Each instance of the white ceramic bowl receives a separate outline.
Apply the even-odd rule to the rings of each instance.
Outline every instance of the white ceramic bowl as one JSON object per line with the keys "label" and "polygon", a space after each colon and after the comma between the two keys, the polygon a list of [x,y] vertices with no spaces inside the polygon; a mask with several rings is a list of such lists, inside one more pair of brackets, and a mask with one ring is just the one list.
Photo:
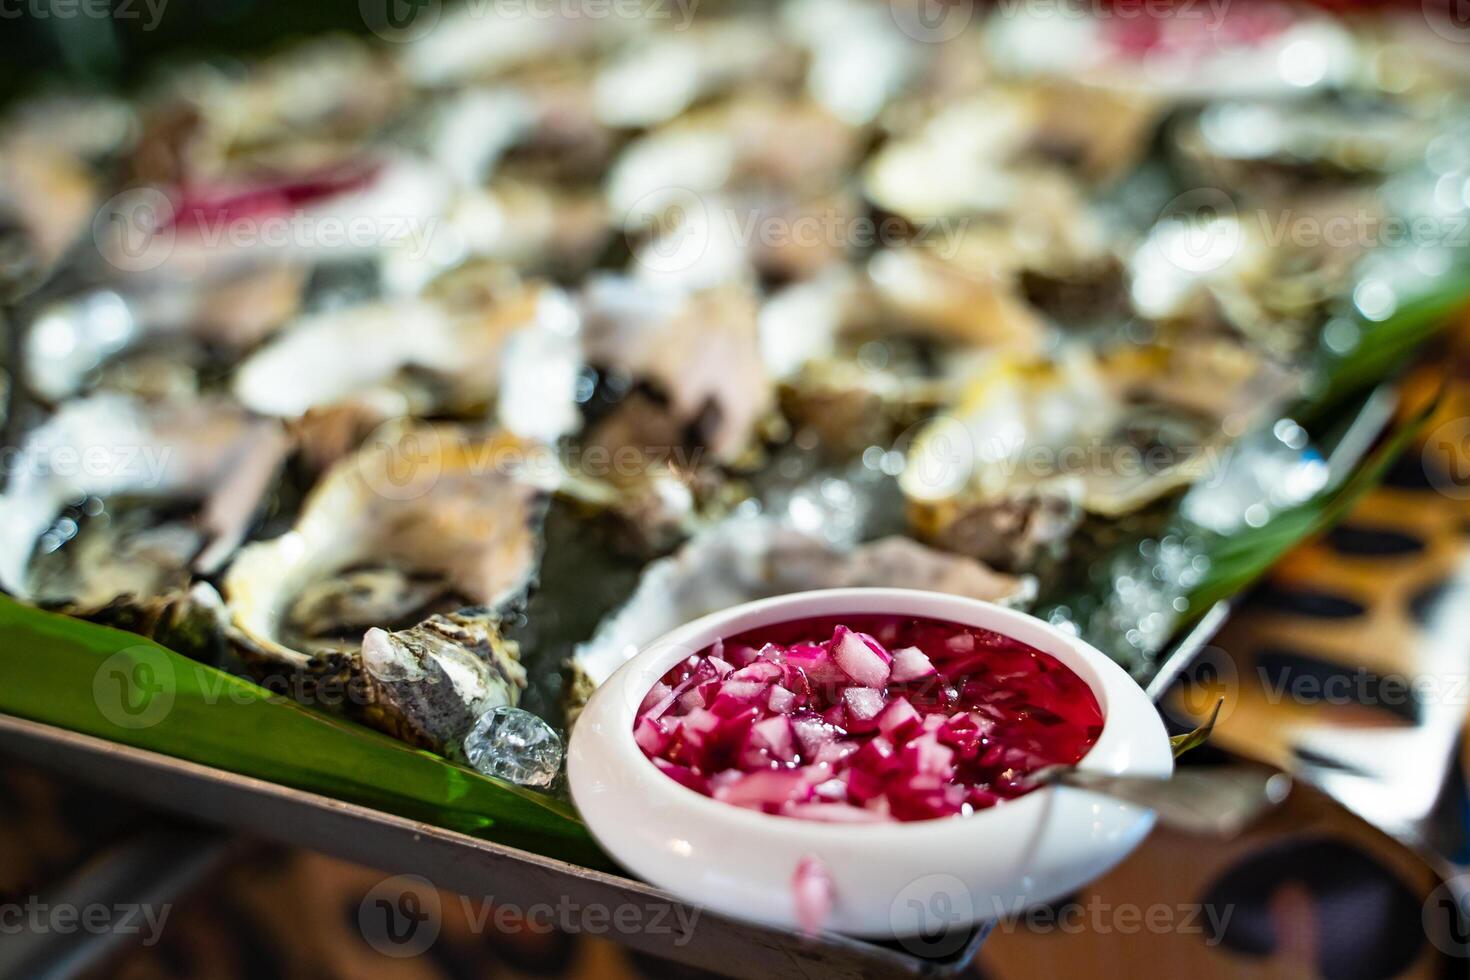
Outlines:
{"label": "white ceramic bowl", "polygon": [[791,882],[799,862],[809,854],[824,862],[834,882],[835,902],[826,929],[869,937],[907,936],[999,917],[1067,893],[1111,868],[1141,841],[1154,823],[1152,811],[1071,787],[1043,789],[965,817],[901,823],[838,825],[770,815],[729,805],[687,789],[657,770],[632,739],[635,714],[650,686],[674,664],[719,639],[762,626],[808,617],[866,613],[927,617],[995,630],[1054,656],[1088,682],[1104,713],[1104,731],[1078,766],[1105,773],[1168,776],[1174,767],[1168,737],[1151,701],[1122,669],[1091,646],[1029,615],[980,601],[929,592],[893,589],[836,589],[795,594],[740,605],[686,624],[640,652],[595,692],[573,729],[567,760],[570,790],[581,815],[600,844],[632,873],[691,902],[732,915],[792,928],[798,923]]}

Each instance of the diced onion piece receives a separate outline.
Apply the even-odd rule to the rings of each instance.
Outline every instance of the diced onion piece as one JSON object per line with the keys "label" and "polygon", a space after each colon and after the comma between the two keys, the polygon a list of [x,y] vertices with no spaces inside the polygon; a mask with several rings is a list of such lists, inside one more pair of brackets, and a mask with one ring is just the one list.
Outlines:
{"label": "diced onion piece", "polygon": [[812,684],[822,685],[844,682],[847,678],[833,660],[831,654],[825,644],[795,644],[787,648],[786,657],[786,664],[800,669]]}
{"label": "diced onion piece", "polygon": [[742,774],[728,785],[717,787],[714,791],[715,798],[733,805],[759,809],[769,807],[774,810],[789,802],[807,802],[811,797],[811,789],[800,770],[764,770]]}
{"label": "diced onion piece", "polygon": [[647,754],[652,756],[662,752],[671,738],[657,719],[644,716],[638,723],[635,729],[635,740],[641,749]]}
{"label": "diced onion piece", "polygon": [[886,822],[888,818],[884,815],[869,809],[839,802],[789,804],[781,811],[785,816],[836,823],[873,823]]}
{"label": "diced onion piece", "polygon": [[890,674],[889,655],[873,638],[838,625],[831,642],[832,656],[838,667],[857,684],[870,688],[882,688],[887,684]]}
{"label": "diced onion piece", "polygon": [[792,880],[793,898],[797,920],[803,931],[809,935],[819,932],[830,916],[835,900],[835,889],[830,873],[825,865],[818,858],[808,855],[799,862]]}
{"label": "diced onion piece", "polygon": [[756,723],[751,730],[751,738],[764,748],[769,751],[772,757],[781,762],[794,761],[796,754],[795,738],[790,721],[784,716],[773,716]]}
{"label": "diced onion piece", "polygon": [[922,727],[922,716],[906,698],[898,697],[888,704],[877,718],[878,729],[882,734],[892,737],[901,737]]}
{"label": "diced onion piece", "polygon": [[797,694],[779,685],[770,688],[767,704],[768,709],[775,714],[789,715],[795,707],[797,702]]}
{"label": "diced onion piece", "polygon": [[884,699],[882,691],[866,687],[849,687],[843,691],[843,698],[849,720],[856,726],[860,726],[877,718],[884,708]]}
{"label": "diced onion piece", "polygon": [[904,683],[935,676],[937,671],[930,659],[917,647],[909,646],[893,651],[890,680],[895,683]]}

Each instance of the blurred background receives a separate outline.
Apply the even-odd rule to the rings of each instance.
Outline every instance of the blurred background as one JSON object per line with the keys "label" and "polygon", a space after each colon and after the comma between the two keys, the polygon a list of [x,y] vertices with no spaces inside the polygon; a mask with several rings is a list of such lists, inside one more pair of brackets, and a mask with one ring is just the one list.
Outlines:
{"label": "blurred background", "polygon": [[175,3],[169,0],[161,5],[114,3],[108,16],[71,15],[68,6],[17,4],[7,12],[3,40],[4,65],[0,83],[7,100],[22,92],[59,84],[96,85],[130,91],[172,65],[182,65],[199,58],[261,51],[299,37],[329,31],[367,34],[362,13],[347,3],[296,4],[280,2]]}

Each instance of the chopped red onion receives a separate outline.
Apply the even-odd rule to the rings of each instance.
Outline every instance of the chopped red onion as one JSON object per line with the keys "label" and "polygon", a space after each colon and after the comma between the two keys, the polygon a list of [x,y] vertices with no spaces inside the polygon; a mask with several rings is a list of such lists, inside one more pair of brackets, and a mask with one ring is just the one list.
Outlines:
{"label": "chopped red onion", "polygon": [[891,657],[873,637],[850,630],[840,624],[834,632],[830,646],[832,658],[847,676],[859,684],[869,688],[883,688],[889,680]]}
{"label": "chopped red onion", "polygon": [[857,616],[780,624],[738,636],[700,656],[687,658],[668,672],[644,697],[635,725],[634,740],[665,774],[694,790],[735,805],[796,818],[848,823],[961,816],[1030,791],[1027,774],[1046,765],[1076,763],[1101,733],[1103,715],[1083,680],[1051,656],[1001,634],[933,620]]}
{"label": "chopped red onion", "polygon": [[898,649],[893,652],[890,680],[895,683],[904,683],[934,676],[937,672],[932,662],[918,647],[910,646]]}

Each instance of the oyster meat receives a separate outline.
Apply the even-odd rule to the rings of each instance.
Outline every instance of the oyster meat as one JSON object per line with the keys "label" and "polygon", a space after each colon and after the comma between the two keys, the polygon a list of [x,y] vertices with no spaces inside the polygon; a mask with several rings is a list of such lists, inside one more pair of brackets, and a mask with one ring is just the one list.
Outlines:
{"label": "oyster meat", "polygon": [[1117,520],[1213,472],[1234,438],[1270,417],[1295,390],[1295,376],[1243,348],[1221,341],[1172,347],[1126,348],[1099,355],[1077,348],[1055,361],[998,358],[972,380],[967,396],[916,434],[900,481],[916,533],[946,548],[987,558],[1006,568],[1027,568],[1044,555],[1057,555],[1084,512]]}
{"label": "oyster meat", "polygon": [[150,404],[118,394],[105,393],[70,401],[31,433],[19,451],[0,505],[0,586],[20,597],[84,609],[99,607],[124,594],[144,599],[172,588],[186,587],[192,570],[208,575],[221,565],[242,541],[290,446],[278,423],[254,418],[226,401]]}
{"label": "oyster meat", "polygon": [[774,388],[761,356],[755,296],[747,286],[734,285],[695,291],[622,277],[602,276],[590,280],[582,296],[584,349],[588,363],[603,373],[623,394],[603,417],[590,419],[585,441],[588,447],[601,447],[616,458],[620,452],[632,452],[641,471],[648,460],[665,462],[672,458],[688,468],[709,463],[727,465],[738,463],[758,443],[759,427],[775,404]]}
{"label": "oyster meat", "polygon": [[470,271],[440,283],[423,296],[348,307],[307,316],[290,326],[244,361],[234,379],[233,390],[244,405],[262,414],[290,418],[351,403],[379,421],[405,415],[466,414],[505,402],[504,423],[524,436],[552,440],[578,423],[572,389],[581,366],[576,312],[564,294],[554,287]]}
{"label": "oyster meat", "polygon": [[222,400],[155,404],[108,392],[68,402],[32,432],[11,458],[14,463],[0,503],[0,583],[11,595],[67,613],[138,632],[202,659],[218,659],[222,606],[213,588],[195,577],[214,573],[239,545],[258,516],[290,446],[279,424],[253,417]]}
{"label": "oyster meat", "polygon": [[457,428],[418,426],[390,431],[332,467],[314,489],[290,532],[243,548],[223,578],[232,643],[254,672],[269,679],[301,671],[320,682],[344,683],[362,695],[351,704],[368,722],[416,743],[445,752],[490,702],[514,704],[524,681],[515,644],[503,637],[502,615],[522,599],[534,580],[539,559],[539,531],[549,490],[555,485],[555,461],[545,449],[498,431],[478,436]]}

